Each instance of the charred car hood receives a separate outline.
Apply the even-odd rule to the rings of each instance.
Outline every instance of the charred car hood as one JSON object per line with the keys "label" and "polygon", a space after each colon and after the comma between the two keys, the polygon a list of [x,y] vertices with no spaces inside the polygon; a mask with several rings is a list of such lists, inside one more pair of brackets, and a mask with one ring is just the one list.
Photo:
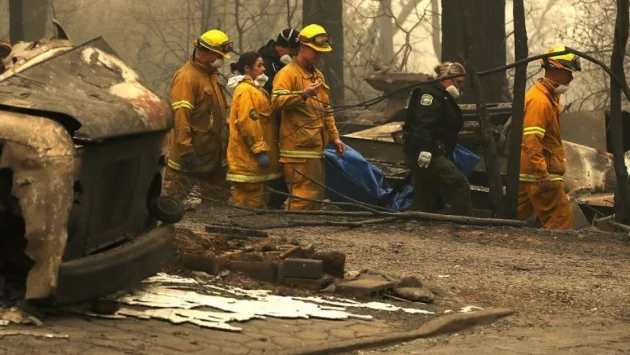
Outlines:
{"label": "charred car hood", "polygon": [[[32,59],[37,64],[25,65],[25,69],[0,75],[0,110],[30,112],[35,111],[41,116],[49,117],[65,122],[66,127],[72,126],[71,130],[75,139],[91,141],[141,133],[167,130],[172,127],[172,115],[169,105],[140,83],[138,74],[122,61],[101,36],[93,40],[65,51],[45,52]],[[66,124],[68,120],[75,121],[70,125]]]}

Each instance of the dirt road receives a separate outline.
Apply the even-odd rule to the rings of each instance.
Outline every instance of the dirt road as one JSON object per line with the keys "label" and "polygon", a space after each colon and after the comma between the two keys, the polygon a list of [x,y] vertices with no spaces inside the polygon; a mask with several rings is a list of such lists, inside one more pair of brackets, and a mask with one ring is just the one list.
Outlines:
{"label": "dirt road", "polygon": [[629,236],[598,233],[581,234],[573,233],[547,233],[529,229],[495,228],[484,228],[412,222],[342,231],[334,228],[293,230],[276,230],[275,234],[296,237],[305,243],[315,243],[320,248],[346,252],[348,269],[374,269],[392,275],[401,276],[414,275],[431,285],[435,285],[465,301],[476,305],[509,307],[518,310],[518,314],[489,327],[473,329],[459,334],[414,342],[384,349],[356,352],[364,354],[390,353],[395,354],[429,353],[434,354],[630,354],[630,240]]}
{"label": "dirt road", "polygon": [[[505,307],[516,309],[519,313],[488,326],[475,328],[456,334],[421,340],[385,348],[357,351],[353,354],[425,354],[630,354],[630,237],[620,234],[588,233],[551,233],[530,229],[500,228],[483,228],[421,222],[397,222],[378,226],[365,226],[353,229],[336,227],[283,228],[269,230],[271,242],[313,244],[318,251],[340,251],[346,253],[346,271],[370,269],[395,277],[416,276],[426,285],[438,287],[445,293],[437,305],[461,304],[489,307]],[[245,333],[249,345],[235,337],[230,344],[223,332],[200,329],[193,325],[178,326],[156,321],[117,321],[65,318],[46,324],[51,331],[60,331],[72,335],[69,340],[38,339],[14,337],[0,340],[0,354],[31,354],[34,346],[42,354],[60,353],[69,354],[85,353],[87,347],[99,346],[102,353],[130,354],[191,352],[204,353],[211,349],[217,353],[257,353],[266,349],[270,354],[280,347],[273,336],[290,339],[303,346],[306,342],[295,335],[298,329],[293,323],[267,322],[259,325],[269,336],[262,330],[248,329]],[[245,212],[228,209],[204,209],[189,215],[179,227],[202,230],[205,223],[236,223],[244,226],[261,227],[302,220],[306,217],[275,215],[244,216]],[[325,323],[301,325],[310,329],[304,333],[312,338],[316,328],[322,328],[322,337],[342,334]],[[400,319],[384,319],[384,328]],[[246,323],[244,327],[256,327],[260,324]]]}

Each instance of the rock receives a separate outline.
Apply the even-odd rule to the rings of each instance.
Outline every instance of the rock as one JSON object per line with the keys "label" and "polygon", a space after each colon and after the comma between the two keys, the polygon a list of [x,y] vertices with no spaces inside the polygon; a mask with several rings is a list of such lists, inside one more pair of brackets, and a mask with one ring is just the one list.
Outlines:
{"label": "rock", "polygon": [[366,270],[362,270],[361,274],[356,278],[358,279],[375,280],[383,280],[395,283],[396,285],[399,281],[399,280],[395,278],[374,270],[364,269]]}
{"label": "rock", "polygon": [[420,288],[423,286],[421,281],[415,277],[411,276],[407,277],[405,277],[400,280],[397,285],[398,288],[406,288],[410,287],[415,288]]}
{"label": "rock", "polygon": [[300,246],[295,246],[282,253],[280,256],[281,259],[294,258],[302,258],[304,257],[302,249]]}
{"label": "rock", "polygon": [[344,278],[347,280],[352,280],[357,278],[363,272],[355,270],[351,270],[346,273]]}
{"label": "rock", "polygon": [[365,297],[378,296],[390,292],[394,285],[392,282],[380,280],[354,280],[352,281],[346,281],[336,285],[336,289],[335,292],[338,293],[352,296]]}
{"label": "rock", "polygon": [[345,273],[345,265],[346,257],[344,253],[338,252],[332,251],[334,252],[318,252],[313,254],[312,258],[323,261],[323,272],[331,276],[339,278],[343,278]]}
{"label": "rock", "polygon": [[359,280],[366,280],[385,281],[390,281],[381,275],[369,274],[360,274],[354,279]]}
{"label": "rock", "polygon": [[332,284],[327,287],[321,290],[320,292],[327,293],[335,293],[336,289],[336,286],[333,284]]}
{"label": "rock", "polygon": [[394,294],[398,297],[406,299],[414,302],[431,303],[435,300],[435,296],[432,292],[425,288],[403,287],[394,289]]}
{"label": "rock", "polygon": [[312,258],[315,253],[315,249],[313,244],[309,244],[309,245],[302,247],[301,248],[301,249],[303,256],[301,257],[306,258]]}

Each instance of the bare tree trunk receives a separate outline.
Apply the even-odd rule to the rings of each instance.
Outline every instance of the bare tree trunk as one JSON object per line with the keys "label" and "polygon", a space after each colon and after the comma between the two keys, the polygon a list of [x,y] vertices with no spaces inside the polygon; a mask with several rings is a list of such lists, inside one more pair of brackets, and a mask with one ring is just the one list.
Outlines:
{"label": "bare tree trunk", "polygon": [[381,0],[379,3],[379,9],[377,14],[378,18],[374,20],[378,23],[378,40],[377,49],[381,60],[389,66],[393,61],[394,48],[393,45],[393,38],[396,31],[393,23],[391,5],[391,0]]}
{"label": "bare tree trunk", "polygon": [[437,58],[441,58],[442,56],[441,40],[440,21],[440,11],[439,0],[431,0],[431,7],[432,15],[431,13],[432,40],[432,44]]}
{"label": "bare tree trunk", "polygon": [[41,40],[46,34],[46,28],[48,24],[48,16],[49,4],[47,0],[9,0],[10,26],[10,42]]}
{"label": "bare tree trunk", "polygon": [[490,206],[494,216],[499,216],[503,214],[502,207],[503,194],[502,190],[503,186],[500,173],[500,169],[497,150],[490,124],[488,111],[484,99],[484,94],[480,80],[475,67],[472,27],[472,21],[469,2],[466,0],[459,0],[459,6],[463,28],[464,50],[468,74],[471,80],[471,85],[475,93],[475,99],[479,115],[483,141],[484,145],[484,157],[486,165],[489,182]]}
{"label": "bare tree trunk", "polygon": [[[524,100],[527,77],[527,63],[516,66],[513,94],[512,115],[509,136],[509,146],[507,174],[508,174],[507,191],[507,204],[506,209],[508,218],[517,218],[518,191],[520,170],[520,161],[524,113]],[[525,15],[524,0],[514,0],[513,5],[515,53],[516,61],[524,59],[528,56],[528,42]]]}
{"label": "bare tree trunk", "polygon": [[[473,59],[479,66],[478,70],[482,71],[506,65],[505,0],[477,0],[470,9],[471,25],[468,30],[472,32]],[[442,53],[441,57],[442,61],[461,61],[464,49],[464,45],[462,36],[463,28],[461,12],[457,4],[457,0],[442,0]],[[505,71],[481,78],[481,84],[485,91],[486,97],[489,102],[504,102]],[[471,104],[475,101],[474,97],[464,94],[461,99],[463,103]],[[465,89],[471,88],[467,82]]]}
{"label": "bare tree trunk", "polygon": [[10,41],[13,43],[24,40],[24,19],[23,0],[9,0],[10,33]]}
{"label": "bare tree trunk", "polygon": [[329,35],[331,40],[332,51],[327,53],[323,56],[323,71],[327,82],[331,89],[331,100],[333,104],[338,105],[343,104],[345,87],[344,82],[344,58],[343,5],[343,1],[303,0],[303,27],[307,25],[315,23],[324,27]]}
{"label": "bare tree trunk", "polygon": [[214,0],[202,0],[201,6],[201,10],[200,33],[201,34],[213,28],[212,25],[212,16],[214,5]]}
{"label": "bare tree trunk", "polygon": [[[621,108],[621,89],[615,80],[611,79],[610,85],[611,89],[610,130],[612,141],[613,164],[614,164],[617,181],[617,189],[615,195],[615,211],[616,221],[627,225],[630,221],[630,208],[628,204],[630,201],[630,187],[624,159],[623,143],[623,126]],[[611,69],[616,76],[625,84],[624,66],[623,67],[629,29],[629,0],[617,0],[617,15],[615,27],[613,50],[611,58]]]}

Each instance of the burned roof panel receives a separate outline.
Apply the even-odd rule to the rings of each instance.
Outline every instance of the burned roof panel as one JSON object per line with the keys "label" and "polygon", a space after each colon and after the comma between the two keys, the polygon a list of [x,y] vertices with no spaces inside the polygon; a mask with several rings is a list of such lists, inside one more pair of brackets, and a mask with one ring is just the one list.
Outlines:
{"label": "burned roof panel", "polygon": [[82,125],[74,134],[75,138],[86,140],[96,140],[114,137],[169,129],[172,125],[171,110],[165,102],[141,84],[137,73],[123,62],[113,51],[103,38],[99,37],[91,41],[54,56],[48,54],[46,59],[40,61],[36,64],[0,80],[0,104],[12,108],[41,111],[73,117]]}

